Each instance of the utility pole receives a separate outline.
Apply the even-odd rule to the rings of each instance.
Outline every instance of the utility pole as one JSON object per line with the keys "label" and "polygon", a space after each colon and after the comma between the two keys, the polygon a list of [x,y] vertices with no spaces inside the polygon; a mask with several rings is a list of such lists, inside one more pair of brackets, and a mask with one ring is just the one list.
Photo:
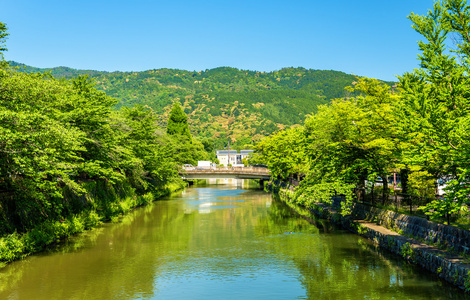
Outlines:
{"label": "utility pole", "polygon": [[228,140],[228,146],[225,148],[228,150],[227,159],[228,159],[227,162],[227,168],[230,163],[230,148],[231,150],[230,144],[230,140]]}

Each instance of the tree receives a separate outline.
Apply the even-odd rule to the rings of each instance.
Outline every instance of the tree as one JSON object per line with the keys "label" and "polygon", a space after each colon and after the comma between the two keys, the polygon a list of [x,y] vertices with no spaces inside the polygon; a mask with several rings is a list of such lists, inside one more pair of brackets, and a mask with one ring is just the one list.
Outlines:
{"label": "tree", "polygon": [[178,102],[174,102],[172,107],[168,121],[167,128],[167,133],[174,136],[178,136],[187,139],[190,143],[192,139],[187,120],[187,116],[182,109]]}
{"label": "tree", "polygon": [[393,124],[396,123],[394,117],[391,113],[396,98],[389,90],[389,86],[382,84],[377,80],[364,78],[358,78],[352,91],[360,91],[363,95],[353,98],[336,99],[329,105],[320,106],[318,112],[307,119],[305,125],[308,149],[305,153],[311,158],[311,170],[308,176],[310,182],[338,182],[352,183],[360,188],[364,188],[365,179],[375,181],[378,176],[384,178],[383,201],[385,202],[388,196],[387,177],[396,164],[399,151],[394,136]]}
{"label": "tree", "polygon": [[193,139],[190,132],[188,124],[188,118],[182,109],[178,102],[174,102],[168,121],[167,128],[167,133],[170,138],[171,147],[173,150],[173,158],[175,162],[181,165],[184,164],[196,164],[198,160],[209,159],[209,154],[205,151],[203,143],[197,139]]}
{"label": "tree", "polygon": [[271,136],[265,138],[255,146],[256,153],[253,158],[250,159],[250,164],[262,163],[267,165],[273,177],[278,177],[283,179],[287,179],[295,175],[304,175],[308,169],[308,160],[305,154],[306,144],[305,134],[302,127],[296,127],[283,131],[281,131]]}
{"label": "tree", "polygon": [[7,49],[5,45],[5,41],[9,33],[7,33],[7,28],[5,23],[0,22],[0,66],[2,66],[6,65],[6,62],[4,60],[3,53],[1,52],[7,51]]}
{"label": "tree", "polygon": [[[11,219],[7,224],[15,225],[17,229],[24,230],[46,219],[56,220],[68,214],[76,212],[68,200],[64,200],[63,191],[67,190],[78,195],[85,191],[77,181],[77,177],[86,172],[88,178],[95,177],[111,180],[123,178],[110,165],[114,147],[107,147],[108,159],[104,164],[102,160],[86,161],[84,159],[89,149],[87,145],[108,145],[98,132],[90,132],[89,130],[98,131],[102,129],[107,116],[95,113],[100,110],[93,111],[90,106],[94,106],[95,100],[100,103],[104,102],[102,98],[86,97],[69,82],[56,80],[45,74],[27,74],[8,69],[0,69],[0,84],[2,88],[2,97],[0,97],[0,189],[16,195],[14,201],[1,204]],[[88,121],[96,120],[94,127],[90,127]],[[80,116],[86,117],[83,121]]]}
{"label": "tree", "polygon": [[[175,152],[179,151],[178,144],[157,127],[155,114],[148,107],[138,106],[117,112],[112,110],[116,100],[97,90],[93,81],[84,76],[73,80],[56,80],[48,74],[35,73],[31,74],[19,72],[11,68],[0,68],[0,84],[2,91],[0,99],[0,191],[13,197],[0,197],[0,234],[29,230],[42,223],[62,220],[87,210],[99,209],[106,218],[123,208],[117,202],[126,197],[135,199],[144,194],[149,198],[163,194],[169,184],[179,181],[176,165]],[[195,156],[197,144],[187,152]]]}
{"label": "tree", "polygon": [[7,33],[7,28],[5,23],[0,22],[0,51],[7,51],[7,49],[5,45],[5,40],[9,33]]}
{"label": "tree", "polygon": [[123,120],[118,121],[120,128],[121,135],[119,143],[122,147],[130,148],[132,155],[127,155],[124,157],[127,161],[126,174],[128,179],[132,181],[135,187],[140,191],[151,191],[155,194],[167,184],[177,177],[177,168],[175,167],[174,152],[170,139],[157,127],[157,118],[152,109],[146,106],[136,105],[132,108],[124,107],[118,113],[118,118],[122,116]]}
{"label": "tree", "polygon": [[408,17],[413,23],[412,27],[426,40],[418,43],[421,52],[418,56],[421,62],[420,68],[399,77],[399,85],[402,90],[402,98],[399,117],[402,121],[402,130],[405,134],[409,147],[404,153],[404,160],[410,165],[428,172],[437,178],[441,176],[449,176],[454,179],[448,187],[448,195],[443,199],[436,199],[424,207],[431,214],[438,216],[447,215],[449,222],[449,215],[460,210],[464,201],[470,193],[470,188],[468,184],[470,168],[470,80],[469,76],[470,48],[470,9],[464,0],[445,0],[435,2],[432,10],[423,16],[412,14]]}

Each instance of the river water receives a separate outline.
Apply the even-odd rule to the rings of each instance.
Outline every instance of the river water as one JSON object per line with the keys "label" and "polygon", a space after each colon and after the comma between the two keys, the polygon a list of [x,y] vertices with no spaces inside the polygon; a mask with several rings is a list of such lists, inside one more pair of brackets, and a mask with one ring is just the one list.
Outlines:
{"label": "river water", "polygon": [[136,210],[115,224],[106,224],[101,228],[81,235],[49,251],[11,264],[0,271],[0,299],[240,299],[467,299],[463,292],[441,281],[434,276],[394,256],[375,248],[369,241],[320,220],[309,223],[292,212],[289,208],[269,194],[242,184],[226,185],[219,184],[195,187]]}

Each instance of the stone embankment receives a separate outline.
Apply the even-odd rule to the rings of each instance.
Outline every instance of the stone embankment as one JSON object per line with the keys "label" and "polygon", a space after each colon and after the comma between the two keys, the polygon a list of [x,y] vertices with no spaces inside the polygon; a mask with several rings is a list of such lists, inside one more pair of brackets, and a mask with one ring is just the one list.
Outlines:
{"label": "stone embankment", "polygon": [[[343,216],[333,207],[318,202],[310,211],[320,217],[325,218],[375,242],[380,246],[436,274],[441,278],[468,292],[470,291],[470,231],[436,223],[417,217],[408,216],[358,203],[353,204],[351,215]],[[284,201],[290,201],[291,191],[282,189],[279,194]]]}

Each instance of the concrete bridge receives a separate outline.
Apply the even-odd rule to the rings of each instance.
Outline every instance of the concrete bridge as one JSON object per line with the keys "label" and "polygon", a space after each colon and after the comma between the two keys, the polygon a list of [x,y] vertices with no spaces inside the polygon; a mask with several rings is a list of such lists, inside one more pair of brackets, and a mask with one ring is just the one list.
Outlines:
{"label": "concrete bridge", "polygon": [[224,179],[228,178],[241,179],[259,179],[263,181],[269,180],[271,176],[269,171],[267,168],[257,167],[222,167],[202,169],[203,168],[188,167],[190,168],[184,168],[181,174],[182,178],[186,180],[197,179]]}

